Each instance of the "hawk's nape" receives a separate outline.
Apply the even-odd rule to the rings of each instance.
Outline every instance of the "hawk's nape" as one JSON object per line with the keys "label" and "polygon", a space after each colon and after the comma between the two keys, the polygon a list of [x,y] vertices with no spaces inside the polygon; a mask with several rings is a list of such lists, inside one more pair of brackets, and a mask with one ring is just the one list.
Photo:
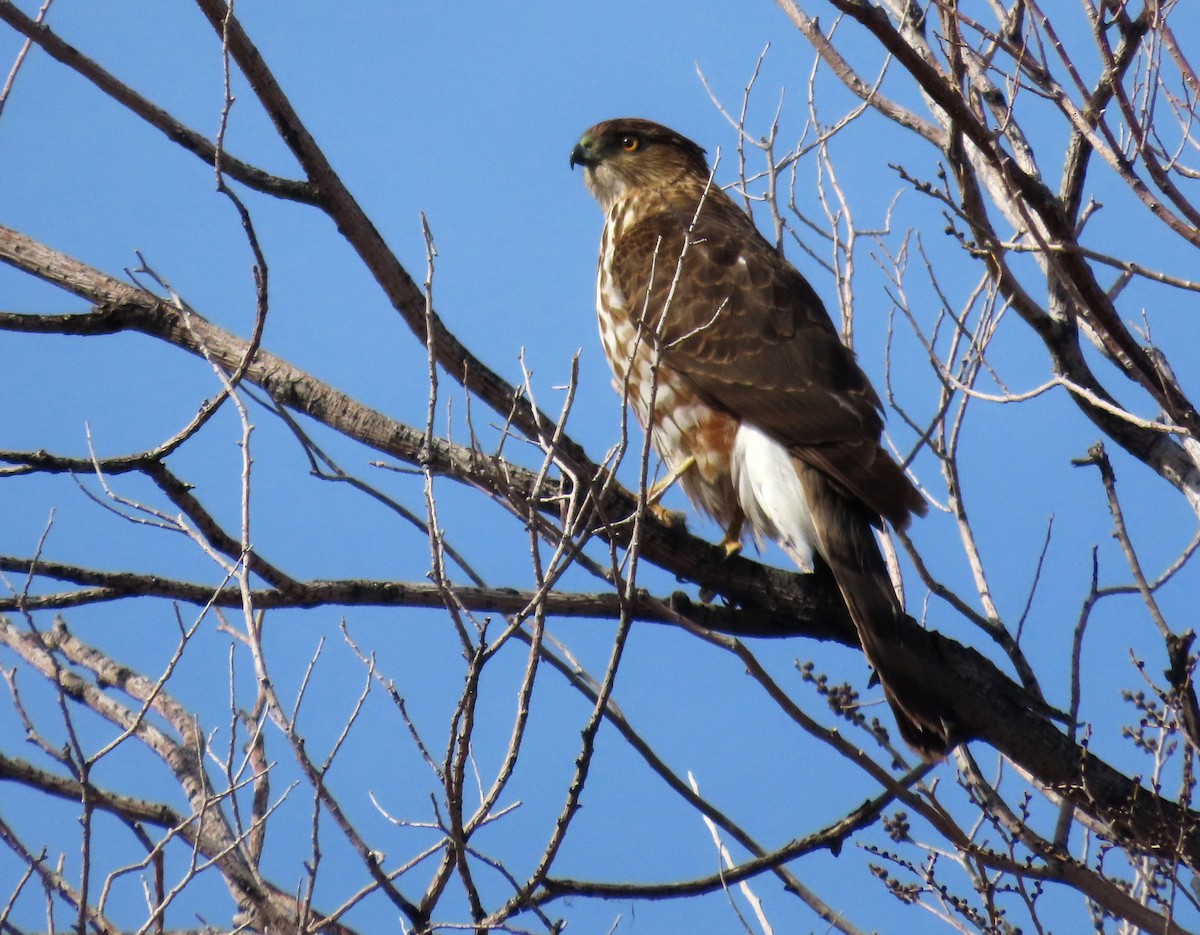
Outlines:
{"label": "hawk's nape", "polygon": [[605,211],[597,285],[597,309],[603,345],[618,386],[651,436],[656,450],[694,504],[725,528],[726,545],[735,548],[745,534],[777,541],[804,570],[827,566],[843,595],[866,656],[878,674],[904,740],[929,760],[943,757],[957,741],[951,712],[942,710],[930,688],[941,675],[928,653],[905,642],[904,614],[873,531],[885,520],[900,529],[927,508],[918,491],[881,444],[882,403],[808,282],[760,235],[752,219],[712,183],[703,148],[667,127],[636,117],[600,122],[585,133],[571,152],[570,164],[583,166],[585,182]]}

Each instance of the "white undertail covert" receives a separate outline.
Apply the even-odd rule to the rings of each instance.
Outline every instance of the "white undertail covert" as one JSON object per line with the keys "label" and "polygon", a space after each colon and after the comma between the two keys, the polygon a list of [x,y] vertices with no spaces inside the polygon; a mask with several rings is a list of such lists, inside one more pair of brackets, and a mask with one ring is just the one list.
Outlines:
{"label": "white undertail covert", "polygon": [[742,423],[737,430],[732,459],[732,473],[738,500],[760,546],[765,539],[774,539],[803,571],[811,571],[813,567],[813,551],[818,538],[811,512],[791,454],[785,447],[748,423]]}

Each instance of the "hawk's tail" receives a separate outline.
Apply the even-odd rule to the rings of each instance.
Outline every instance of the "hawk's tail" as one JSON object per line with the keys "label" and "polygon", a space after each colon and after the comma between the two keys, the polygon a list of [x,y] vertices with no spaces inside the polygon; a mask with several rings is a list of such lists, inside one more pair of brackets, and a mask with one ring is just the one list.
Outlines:
{"label": "hawk's tail", "polygon": [[822,472],[800,462],[796,463],[818,536],[817,551],[831,571],[848,608],[867,659],[877,673],[904,740],[924,758],[933,761],[946,756],[956,743],[951,715],[938,700],[935,689],[939,679],[946,677],[930,655],[929,647],[914,644],[923,631],[903,626],[904,611],[899,601],[875,536],[868,510],[841,493]]}

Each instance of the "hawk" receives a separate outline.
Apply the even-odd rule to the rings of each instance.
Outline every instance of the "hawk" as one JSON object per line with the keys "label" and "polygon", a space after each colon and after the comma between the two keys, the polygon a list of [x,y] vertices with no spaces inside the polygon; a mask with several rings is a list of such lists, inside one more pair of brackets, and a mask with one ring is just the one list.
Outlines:
{"label": "hawk", "polygon": [[804,571],[827,565],[844,599],[868,661],[876,670],[905,740],[927,759],[941,758],[953,746],[949,721],[927,690],[936,668],[905,648],[898,622],[904,614],[873,531],[885,521],[900,529],[927,508],[922,496],[879,442],[883,425],[881,400],[838,333],[813,288],[758,231],[752,219],[712,182],[703,148],[680,134],[646,119],[622,118],[597,123],[574,145],[569,162],[583,167],[585,183],[606,214],[598,265],[597,307],[602,343],[616,380],[668,470],[695,505],[722,526],[727,551],[737,551],[745,533],[776,541]]}

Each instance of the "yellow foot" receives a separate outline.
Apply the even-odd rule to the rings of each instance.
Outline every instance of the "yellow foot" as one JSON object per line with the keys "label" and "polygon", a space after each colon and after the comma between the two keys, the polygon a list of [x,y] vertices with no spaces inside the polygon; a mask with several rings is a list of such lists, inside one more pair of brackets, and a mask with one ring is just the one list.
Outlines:
{"label": "yellow foot", "polygon": [[657,503],[649,503],[648,508],[649,512],[660,522],[675,530],[682,530],[686,529],[686,514],[682,511],[666,509]]}
{"label": "yellow foot", "polygon": [[667,491],[679,478],[696,464],[694,456],[688,456],[684,461],[670,471],[668,475],[653,485],[647,493],[647,502],[651,507],[656,506]]}
{"label": "yellow foot", "polygon": [[726,559],[731,558],[742,550],[741,537],[741,532],[744,522],[744,515],[740,508],[725,530],[722,539],[719,544],[725,553]]}

